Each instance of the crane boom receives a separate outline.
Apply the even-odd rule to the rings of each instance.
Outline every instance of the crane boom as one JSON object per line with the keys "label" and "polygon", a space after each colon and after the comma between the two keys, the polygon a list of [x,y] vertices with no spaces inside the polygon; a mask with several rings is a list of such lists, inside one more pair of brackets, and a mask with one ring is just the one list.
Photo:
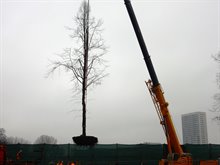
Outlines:
{"label": "crane boom", "polygon": [[155,71],[150,57],[146,46],[140,29],[134,12],[131,4],[130,0],[124,0],[131,21],[142,52],[146,64],[151,78],[152,83],[148,83],[149,90],[151,91],[152,98],[154,102],[154,103],[158,109],[157,111],[159,115],[160,121],[164,129],[167,140],[168,147],[169,153],[176,153],[182,156],[183,152],[183,151],[180,144],[173,124],[168,108],[168,104],[165,99],[164,94],[162,90]]}
{"label": "crane boom", "polygon": [[[124,0],[131,21],[137,38],[148,70],[151,80],[149,80],[146,84],[148,88],[152,98],[154,104],[162,126],[164,130],[167,141],[168,151],[167,159],[163,159],[159,161],[159,165],[192,165],[193,161],[191,155],[188,153],[184,153],[178,139],[171,116],[168,109],[168,104],[165,99],[164,94],[164,93],[159,82],[155,71],[150,57],[146,46],[140,29],[132,6],[130,0]],[[199,165],[217,165],[219,161],[215,160],[200,160],[200,161]]]}
{"label": "crane boom", "polygon": [[154,86],[160,85],[159,84],[159,82],[155,71],[150,57],[148,51],[143,37],[138,23],[134,12],[131,4],[130,0],[124,0],[127,10],[135,32],[141,49],[142,53],[144,57],[145,62],[147,67],[152,81]]}

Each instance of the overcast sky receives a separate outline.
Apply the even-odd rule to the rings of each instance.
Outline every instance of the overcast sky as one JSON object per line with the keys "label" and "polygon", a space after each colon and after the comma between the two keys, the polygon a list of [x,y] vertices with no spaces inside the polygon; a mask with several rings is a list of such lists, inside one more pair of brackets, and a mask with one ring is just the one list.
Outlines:
{"label": "overcast sky", "polygon": [[[1,56],[0,70],[1,74],[0,85],[0,127],[5,128],[7,135],[12,136],[22,137],[32,142],[39,136],[43,134],[53,136],[58,139],[58,143],[72,143],[72,136],[77,136],[81,134],[81,110],[80,98],[73,97],[72,86],[69,75],[61,71],[48,78],[45,78],[51,60],[56,58],[56,53],[61,53],[62,49],[73,44],[64,26],[74,26],[73,18],[76,14],[81,3],[81,0],[66,0],[62,1],[50,0],[1,0]],[[212,108],[213,101],[212,97],[218,90],[215,82],[218,66],[211,57],[220,50],[220,0],[132,0],[132,4],[138,20],[160,82],[165,92],[165,96],[169,104],[170,111],[181,142],[182,142],[181,114],[199,111],[207,112],[209,143],[220,143],[220,127],[210,119],[215,115],[208,110]],[[109,49],[105,57],[109,66],[107,71],[110,75],[98,86],[89,92],[88,101],[88,107],[87,134],[99,137],[99,143],[110,144],[114,143],[133,144],[148,142],[165,143],[165,137],[148,91],[143,81],[150,79],[134,32],[124,4],[124,0],[90,0],[93,16],[104,21],[103,28],[105,29],[103,36]]]}

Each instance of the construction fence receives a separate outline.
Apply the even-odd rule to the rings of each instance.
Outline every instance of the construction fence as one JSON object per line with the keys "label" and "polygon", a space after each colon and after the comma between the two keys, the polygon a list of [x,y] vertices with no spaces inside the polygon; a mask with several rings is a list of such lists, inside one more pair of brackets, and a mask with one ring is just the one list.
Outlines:
{"label": "construction fence", "polygon": [[[166,157],[167,153],[167,144],[138,144],[134,145],[112,144],[105,145],[103,144],[98,144],[92,147],[86,147],[78,146],[74,144],[59,144],[54,145],[46,144],[36,144],[32,145],[28,144],[16,144],[12,145],[7,145],[6,148],[7,162],[13,162],[17,160],[18,153],[20,153],[20,161],[25,162],[34,162],[34,164],[45,165],[55,164],[60,161],[63,161],[63,164],[68,164],[68,162],[77,162],[77,164],[88,165],[113,165],[117,164],[124,165],[139,165],[141,164],[158,165],[159,160]],[[195,145],[187,144],[182,146],[185,152],[191,153],[194,161],[205,160],[217,160],[220,156],[220,144]]]}

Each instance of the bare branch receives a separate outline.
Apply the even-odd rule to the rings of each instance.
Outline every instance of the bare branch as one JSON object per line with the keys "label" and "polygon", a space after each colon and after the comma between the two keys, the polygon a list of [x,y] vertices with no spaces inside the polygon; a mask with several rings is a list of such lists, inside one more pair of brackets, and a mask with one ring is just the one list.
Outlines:
{"label": "bare branch", "polygon": [[220,62],[220,50],[216,55],[212,55],[212,57],[215,61]]}

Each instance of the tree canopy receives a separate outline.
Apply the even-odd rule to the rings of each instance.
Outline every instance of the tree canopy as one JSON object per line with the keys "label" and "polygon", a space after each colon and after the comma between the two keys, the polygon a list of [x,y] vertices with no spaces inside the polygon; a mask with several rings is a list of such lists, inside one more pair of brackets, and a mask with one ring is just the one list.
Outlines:
{"label": "tree canopy", "polygon": [[34,143],[37,144],[57,144],[57,139],[52,136],[44,135],[39,136],[37,139],[36,139]]}

